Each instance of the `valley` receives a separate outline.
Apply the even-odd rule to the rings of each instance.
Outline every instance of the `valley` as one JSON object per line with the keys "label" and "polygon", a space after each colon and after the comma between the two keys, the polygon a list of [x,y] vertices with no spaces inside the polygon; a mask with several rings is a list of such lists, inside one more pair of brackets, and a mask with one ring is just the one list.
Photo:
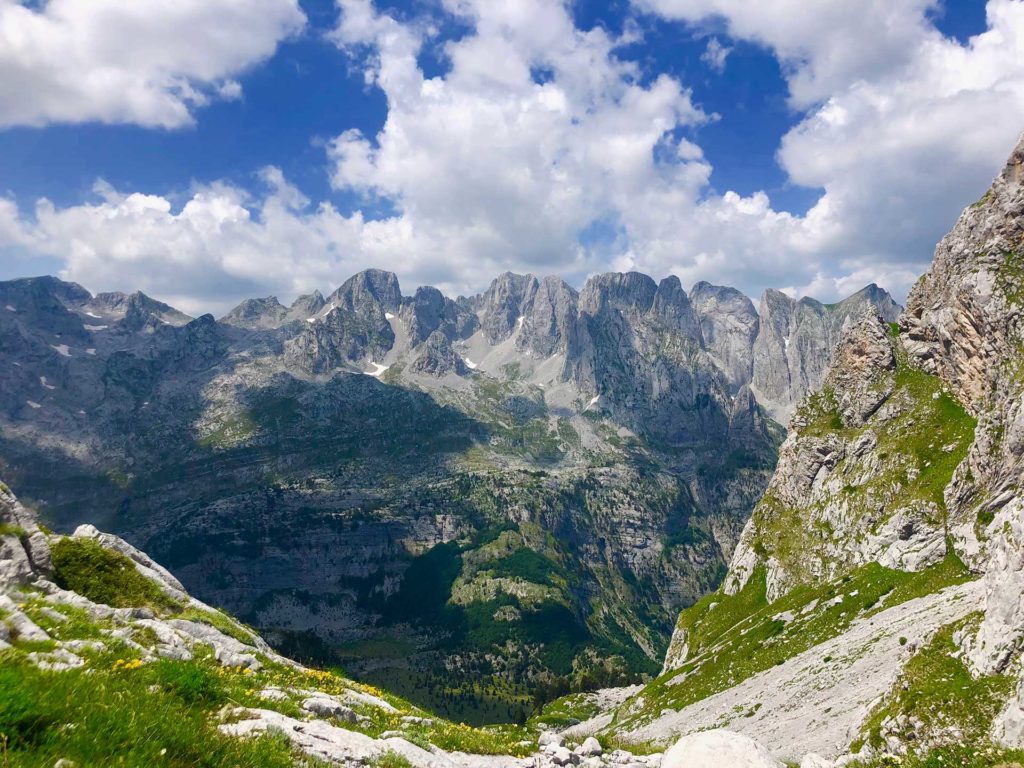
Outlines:
{"label": "valley", "polygon": [[687,294],[673,277],[658,283],[640,274],[600,274],[578,292],[556,278],[503,275],[478,297],[451,299],[428,287],[404,297],[393,274],[370,269],[326,296],[312,293],[285,307],[272,298],[246,301],[222,318],[191,318],[144,295],[100,294],[49,277],[0,283],[3,373],[0,471],[60,531],[88,521],[121,534],[165,563],[192,592],[257,626],[278,647],[306,660],[335,666],[454,717],[477,723],[522,720],[543,702],[567,692],[635,681],[657,672],[677,613],[717,587],[747,518],[770,477],[791,405],[824,375],[832,347],[847,321],[868,306],[893,319],[900,308],[874,286],[833,307],[768,291],[758,311],[739,291],[701,284]]}

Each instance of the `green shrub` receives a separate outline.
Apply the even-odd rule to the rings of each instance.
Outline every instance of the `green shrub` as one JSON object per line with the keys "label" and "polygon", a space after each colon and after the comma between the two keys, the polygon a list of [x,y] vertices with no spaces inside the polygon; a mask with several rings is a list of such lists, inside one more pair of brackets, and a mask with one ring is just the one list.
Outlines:
{"label": "green shrub", "polygon": [[412,768],[412,764],[404,757],[394,752],[389,752],[384,755],[374,760],[371,764],[372,768]]}
{"label": "green shrub", "polygon": [[92,539],[64,538],[51,547],[55,574],[55,580],[62,588],[77,592],[93,601],[116,607],[132,607],[147,606],[157,609],[168,610],[177,607],[176,603],[163,592],[156,583],[139,573],[132,561],[124,555],[106,549]]}

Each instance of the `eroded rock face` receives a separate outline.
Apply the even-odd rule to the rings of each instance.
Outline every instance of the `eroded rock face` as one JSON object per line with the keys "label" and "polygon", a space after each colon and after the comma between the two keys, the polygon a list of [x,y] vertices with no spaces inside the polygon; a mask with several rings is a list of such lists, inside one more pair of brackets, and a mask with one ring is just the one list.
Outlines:
{"label": "eroded rock face", "polygon": [[434,330],[422,345],[419,353],[411,365],[414,371],[437,377],[449,374],[462,375],[467,371],[464,361],[455,352],[448,337],[441,332]]}
{"label": "eroded rock face", "polygon": [[[827,580],[855,566],[877,561],[887,567],[916,571],[940,561],[946,552],[943,502],[920,478],[931,474],[931,461],[915,453],[915,446],[931,444],[933,450],[964,453],[974,435],[970,418],[963,413],[963,428],[950,433],[949,444],[937,446],[929,423],[942,424],[957,407],[941,390],[940,382],[912,372],[888,326],[869,309],[847,326],[821,390],[811,395],[793,418],[793,430],[783,445],[773,479],[742,535],[724,586],[731,595],[743,587],[758,566],[766,569],[768,599],[775,600],[797,584]],[[952,470],[938,482],[949,483]]]}
{"label": "eroded rock face", "polygon": [[776,290],[767,290],[761,297],[759,331],[752,350],[752,387],[762,403],[769,409],[777,420],[785,423],[805,394],[819,388],[831,361],[831,352],[850,323],[867,311],[873,312],[889,323],[897,319],[900,308],[885,291],[872,284],[834,305],[825,305],[810,298],[795,300]]}
{"label": "eroded rock face", "polygon": [[52,572],[52,562],[48,544],[33,515],[21,505],[9,488],[0,482],[0,583],[14,586],[26,584],[41,576],[49,576]]}
{"label": "eroded rock face", "polygon": [[760,319],[753,304],[747,296],[733,288],[712,285],[706,282],[698,282],[690,292],[690,300],[699,318],[702,338],[708,351],[713,355],[734,386],[741,386],[750,382],[753,374],[753,347],[760,328]]}
{"label": "eroded rock face", "polygon": [[1020,502],[1024,471],[1024,378],[1022,374],[1024,342],[1024,188],[1021,176],[1024,154],[1024,141],[1020,142],[988,192],[962,214],[954,229],[938,244],[932,267],[913,288],[901,324],[907,338],[906,347],[919,366],[941,377],[978,419],[978,434],[965,467],[948,493],[959,546],[975,567],[986,570],[986,615],[976,638],[970,642],[969,657],[977,672],[991,672],[1004,668],[1024,642],[1024,609],[1018,600],[1024,566],[1024,509]]}

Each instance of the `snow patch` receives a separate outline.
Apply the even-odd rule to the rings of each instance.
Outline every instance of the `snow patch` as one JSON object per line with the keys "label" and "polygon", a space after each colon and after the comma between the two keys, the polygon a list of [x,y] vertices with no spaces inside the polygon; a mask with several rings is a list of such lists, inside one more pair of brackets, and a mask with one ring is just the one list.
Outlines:
{"label": "snow patch", "polygon": [[387,312],[385,312],[385,318],[390,321],[390,320],[394,319],[395,315],[391,313]]}
{"label": "snow patch", "polygon": [[524,322],[525,318],[524,316],[519,316],[516,322],[516,331],[520,330]]}
{"label": "snow patch", "polygon": [[13,312],[17,312],[16,308],[13,306],[9,304],[7,304],[5,308],[9,311]]}
{"label": "snow patch", "polygon": [[375,377],[378,377],[384,373],[390,367],[371,361],[370,360],[369,365],[375,369],[371,371],[364,371],[365,374]]}
{"label": "snow patch", "polygon": [[85,350],[88,355],[95,355],[96,353],[96,349],[94,348],[89,348]]}
{"label": "snow patch", "polygon": [[47,389],[53,390],[57,387],[48,383],[46,376],[40,376],[39,379],[42,386]]}
{"label": "snow patch", "polygon": [[107,329],[110,326],[104,325],[90,325],[86,324],[84,328],[90,331],[99,331]]}
{"label": "snow patch", "polygon": [[467,357],[464,358],[465,365],[472,370],[477,368],[478,364],[474,362]]}
{"label": "snow patch", "polygon": [[314,323],[318,320],[317,319],[316,317],[309,317],[311,318],[307,318],[306,321],[308,323]]}
{"label": "snow patch", "polygon": [[64,344],[59,345],[49,345],[61,355],[67,357],[71,357],[68,345]]}
{"label": "snow patch", "polygon": [[790,344],[790,340],[789,337],[785,337],[784,340],[784,349],[787,350]]}
{"label": "snow patch", "polygon": [[38,403],[34,401],[30,400],[26,400],[26,404],[30,407],[34,409],[40,409],[42,406]]}
{"label": "snow patch", "polygon": [[98,319],[102,319],[100,315],[94,313],[86,310],[85,314],[90,317],[93,318]]}

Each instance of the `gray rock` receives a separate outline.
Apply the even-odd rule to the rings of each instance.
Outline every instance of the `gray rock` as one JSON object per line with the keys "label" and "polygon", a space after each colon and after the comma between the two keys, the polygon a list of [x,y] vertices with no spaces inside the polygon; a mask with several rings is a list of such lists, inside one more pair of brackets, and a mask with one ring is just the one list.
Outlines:
{"label": "gray rock", "polygon": [[726,765],[732,768],[782,768],[782,763],[774,759],[770,752],[751,738],[734,732],[719,729],[702,732],[685,736],[666,752],[661,764],[663,768],[721,768]]}

